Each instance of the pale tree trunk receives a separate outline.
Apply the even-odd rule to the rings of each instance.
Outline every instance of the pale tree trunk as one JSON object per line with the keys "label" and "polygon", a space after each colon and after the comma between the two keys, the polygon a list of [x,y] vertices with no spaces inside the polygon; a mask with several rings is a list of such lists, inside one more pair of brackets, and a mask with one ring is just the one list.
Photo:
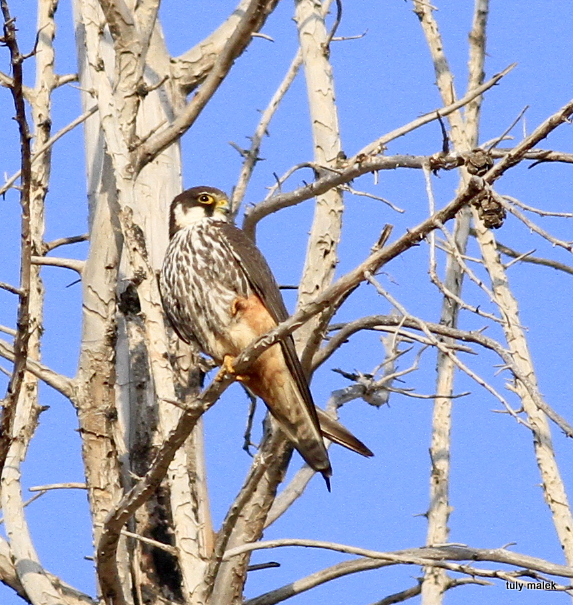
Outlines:
{"label": "pale tree trunk", "polygon": [[[79,411],[97,545],[100,538],[98,529],[132,483],[130,473],[145,474],[154,451],[176,425],[181,412],[173,405],[176,395],[155,275],[160,266],[167,242],[167,211],[170,201],[181,191],[181,164],[179,147],[176,141],[135,174],[130,160],[131,146],[174,121],[185,107],[185,94],[207,77],[221,49],[242,18],[243,9],[254,4],[246,1],[210,39],[175,61],[167,54],[156,15],[159,3],[151,2],[127,6],[133,19],[126,19],[114,2],[77,1],[76,18],[84,109],[97,102],[99,112],[85,124],[90,208],[90,254],[84,273],[84,331],[80,369],[80,396]],[[129,528],[132,532],[173,545],[178,556],[166,555],[161,549],[120,540],[119,576],[110,581],[124,587],[123,596],[129,604],[134,589],[140,598],[161,588],[164,597],[195,602],[212,546],[212,531],[206,489],[201,423],[188,447],[178,449],[158,494],[136,516]],[[153,569],[159,557],[173,569],[162,578]],[[174,540],[160,528],[172,525]],[[181,365],[181,345],[176,357]],[[185,387],[176,393],[185,395]],[[136,582],[130,589],[130,577]],[[111,81],[118,82],[112,91]]]}
{"label": "pale tree trunk", "polygon": [[[314,0],[296,0],[295,20],[297,24],[309,105],[315,162],[319,171],[336,165],[342,148],[334,86],[334,78],[329,56],[330,37],[327,31],[321,2]],[[340,189],[335,188],[316,197],[315,212],[308,242],[304,269],[299,288],[298,306],[302,306],[315,298],[332,282],[338,261],[337,250],[341,235],[343,206],[343,195]],[[327,314],[325,320],[318,316],[306,323],[295,335],[304,369],[309,373],[312,359],[324,336],[324,330],[330,318]]]}
{"label": "pale tree trunk", "polygon": [[[104,103],[112,102],[112,97],[104,97],[105,87],[90,68],[101,58],[107,70],[100,75],[106,78],[114,75],[114,54],[111,40],[97,36],[98,26],[106,22],[98,4],[85,2],[76,5],[80,57],[86,57],[80,72],[83,90],[97,90],[96,98],[100,100],[100,113],[91,118],[86,126],[86,142],[91,223],[90,234],[91,243],[90,254],[84,275],[84,332],[80,373],[86,386],[85,412],[80,411],[80,419],[92,413],[101,425],[94,431],[84,426],[86,467],[93,470],[95,476],[87,485],[102,487],[91,499],[98,543],[98,527],[129,485],[131,472],[144,473],[151,453],[176,422],[178,411],[172,404],[156,401],[149,371],[144,327],[130,303],[137,305],[130,282],[134,279],[125,250],[118,214],[122,210],[117,191],[129,192],[133,222],[141,228],[147,247],[151,267],[158,271],[167,241],[167,206],[181,188],[179,147],[175,144],[144,169],[133,186],[128,180],[117,183],[117,174],[123,171],[118,159],[121,149],[112,147],[100,120]],[[193,569],[196,556],[189,544],[194,544],[197,531],[184,521],[193,517],[189,502],[191,489],[187,473],[188,455],[203,453],[195,447],[190,453],[181,448],[172,464],[167,487],[163,491],[163,507],[156,502],[138,515],[139,523],[132,524],[131,531],[152,537],[165,516],[172,509],[176,543],[185,569]],[[160,124],[173,118],[173,101],[163,88],[148,92],[138,111],[132,106],[120,107],[107,118],[125,134],[146,135]],[[136,544],[129,549],[139,562],[129,563],[130,558],[125,543],[118,557],[122,569],[122,584],[127,587],[132,573],[141,585],[158,580],[149,576],[150,549]],[[169,62],[159,29],[147,15],[142,15],[150,32],[154,30],[150,45],[156,74],[165,73]],[[155,383],[156,392],[171,400],[175,397],[167,358],[154,360],[163,367],[162,385]],[[126,87],[138,85],[131,80],[138,77],[119,64],[119,79]],[[118,418],[108,419],[100,411],[107,408],[112,412],[117,406]],[[121,459],[122,467],[106,468],[100,464],[103,459],[114,465]],[[85,108],[95,102],[92,95],[83,93]],[[88,383],[90,377],[105,377],[102,385]],[[117,313],[116,298],[122,299],[121,314]],[[183,575],[188,592],[192,589],[191,580]],[[157,85],[160,75],[155,75],[155,81],[146,80],[149,86]],[[92,358],[98,349],[100,359]],[[137,114],[137,123],[131,118]]]}

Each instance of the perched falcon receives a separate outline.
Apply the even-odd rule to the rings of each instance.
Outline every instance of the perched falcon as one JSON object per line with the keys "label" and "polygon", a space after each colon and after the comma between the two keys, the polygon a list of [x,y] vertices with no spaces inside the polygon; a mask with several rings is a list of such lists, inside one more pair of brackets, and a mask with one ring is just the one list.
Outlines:
{"label": "perched falcon", "polygon": [[[275,279],[261,252],[242,231],[227,220],[230,205],[227,196],[216,188],[201,186],[184,191],[173,200],[170,209],[170,240],[160,276],[161,294],[166,315],[178,336],[187,343],[194,342],[220,365],[238,356],[249,344],[289,317]],[[332,471],[323,436],[365,456],[373,456],[372,452],[346,429],[315,406],[291,335],[265,351],[238,379],[254,394],[262,399],[288,438],[309,465],[324,476],[328,486]]]}

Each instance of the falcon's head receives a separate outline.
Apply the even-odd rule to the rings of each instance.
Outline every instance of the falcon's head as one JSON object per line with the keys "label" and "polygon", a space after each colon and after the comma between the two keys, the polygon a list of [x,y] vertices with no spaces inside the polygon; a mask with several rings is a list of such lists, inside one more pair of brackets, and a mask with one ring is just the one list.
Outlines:
{"label": "falcon's head", "polygon": [[170,238],[179,230],[199,220],[210,217],[225,221],[230,210],[230,203],[226,194],[219,189],[207,186],[198,186],[184,191],[175,197],[170,207],[170,211],[169,232]]}

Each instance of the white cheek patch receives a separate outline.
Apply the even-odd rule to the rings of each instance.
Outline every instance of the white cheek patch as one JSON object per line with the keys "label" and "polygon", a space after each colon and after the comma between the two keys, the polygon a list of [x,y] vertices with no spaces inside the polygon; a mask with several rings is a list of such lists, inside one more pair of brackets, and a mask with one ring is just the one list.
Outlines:
{"label": "white cheek patch", "polygon": [[181,229],[205,218],[206,214],[204,208],[197,206],[189,208],[185,211],[181,204],[177,204],[174,209],[174,217],[176,226]]}

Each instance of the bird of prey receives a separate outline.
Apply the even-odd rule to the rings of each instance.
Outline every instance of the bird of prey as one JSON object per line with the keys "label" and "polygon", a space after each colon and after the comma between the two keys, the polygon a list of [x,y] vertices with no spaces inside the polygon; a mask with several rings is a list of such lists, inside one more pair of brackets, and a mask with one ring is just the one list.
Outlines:
{"label": "bird of prey", "polygon": [[[187,190],[175,197],[170,207],[169,242],[160,277],[161,295],[166,316],[177,334],[184,342],[195,344],[218,364],[232,367],[232,360],[255,340],[287,319],[289,315],[274,277],[263,255],[244,232],[228,221],[230,203],[225,193],[213,187],[199,186]],[[262,353],[238,379],[254,394],[262,399],[282,430],[310,467],[323,474],[329,490],[332,471],[323,436],[365,456],[373,456],[372,452],[344,427],[314,405],[307,381],[295,349],[293,339],[290,335]]]}

